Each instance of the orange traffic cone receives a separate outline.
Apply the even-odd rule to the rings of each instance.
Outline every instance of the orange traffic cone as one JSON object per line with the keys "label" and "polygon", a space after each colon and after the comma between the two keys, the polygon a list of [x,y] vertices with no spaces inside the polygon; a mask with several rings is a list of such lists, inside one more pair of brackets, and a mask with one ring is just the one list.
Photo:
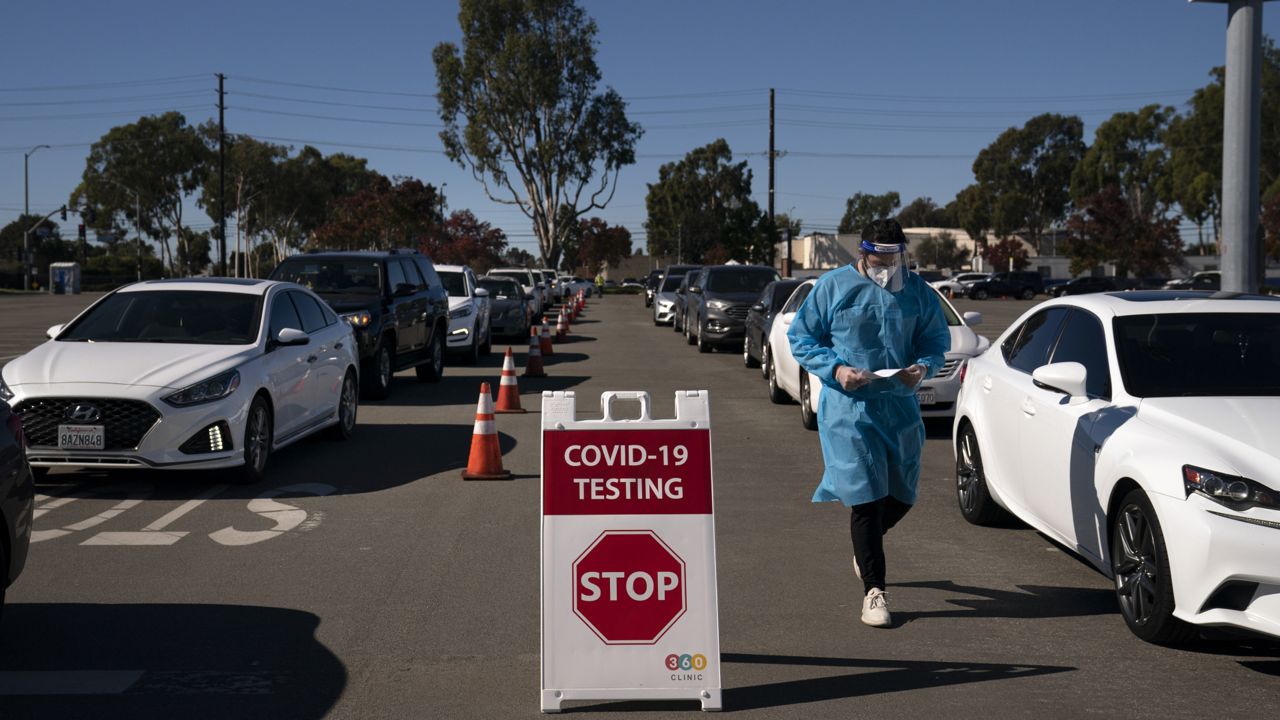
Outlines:
{"label": "orange traffic cone", "polygon": [[531,327],[530,332],[530,342],[524,375],[526,377],[540,378],[547,376],[543,368],[543,362],[540,347],[540,342],[537,327]]}
{"label": "orange traffic cone", "polygon": [[558,342],[562,342],[566,339],[568,330],[566,315],[566,311],[562,308],[559,314],[557,324],[555,339]]}
{"label": "orange traffic cone", "polygon": [[495,409],[495,413],[523,413],[528,412],[520,406],[518,383],[516,376],[512,349],[508,347],[504,360],[501,376],[499,392]]}
{"label": "orange traffic cone", "polygon": [[544,322],[541,327],[541,332],[539,340],[541,353],[544,357],[548,357],[554,355],[553,344],[547,324]]}
{"label": "orange traffic cone", "polygon": [[467,468],[460,474],[463,480],[502,480],[511,479],[512,475],[502,467],[501,452],[496,427],[493,402],[489,383],[482,383]]}

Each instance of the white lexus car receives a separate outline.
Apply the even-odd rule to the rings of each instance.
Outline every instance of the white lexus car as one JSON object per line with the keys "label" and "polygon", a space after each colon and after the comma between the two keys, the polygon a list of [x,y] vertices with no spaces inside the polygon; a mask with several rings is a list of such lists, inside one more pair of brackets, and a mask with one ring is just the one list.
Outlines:
{"label": "white lexus car", "polygon": [[28,461],[38,471],[56,467],[195,469],[230,468],[233,481],[252,482],[262,479],[270,452],[325,428],[337,439],[349,438],[356,422],[359,362],[351,327],[311,292],[295,284],[253,279],[153,280],[130,285],[106,295],[67,324],[48,329],[50,340],[6,365],[0,373],[0,397],[8,401],[21,418],[29,442]]}
{"label": "white lexus car", "polygon": [[[817,429],[817,410],[823,385],[820,379],[801,368],[792,353],[787,333],[799,308],[817,281],[811,279],[797,287],[771,326],[760,368],[768,384],[770,398],[774,403],[800,402],[802,424],[809,429]],[[945,355],[944,365],[937,375],[922,382],[917,392],[922,417],[952,417],[966,362],[989,347],[991,341],[973,332],[972,327],[982,323],[982,314],[975,312],[964,313],[963,319],[951,304],[934,289],[947,322],[952,347]]]}
{"label": "white lexus car", "polygon": [[1195,626],[1233,626],[1280,637],[1280,298],[1190,291],[1136,291],[1070,296],[1040,304],[1021,317],[989,351],[970,362],[955,420],[958,501],[963,517],[976,524],[991,524],[1007,511],[1065,546],[1113,579],[1121,613],[1130,630],[1145,640],[1161,643],[1188,640]]}
{"label": "white lexus car", "polygon": [[447,339],[447,350],[461,355],[471,364],[476,364],[480,356],[489,354],[491,350],[491,305],[488,290],[479,286],[476,276],[469,267],[460,265],[436,265],[435,267],[448,294],[449,308],[449,333]]}

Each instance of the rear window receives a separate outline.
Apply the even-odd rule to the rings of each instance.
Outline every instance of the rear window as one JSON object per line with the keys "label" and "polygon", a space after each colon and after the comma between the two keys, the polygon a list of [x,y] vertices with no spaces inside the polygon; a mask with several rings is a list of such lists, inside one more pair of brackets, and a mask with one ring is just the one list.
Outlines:
{"label": "rear window", "polygon": [[744,268],[709,273],[706,286],[707,291],[713,293],[760,293],[766,285],[779,279],[778,273],[772,269],[760,268]]}
{"label": "rear window", "polygon": [[489,274],[493,275],[513,278],[522,285],[529,285],[531,280],[530,275],[527,271],[494,271]]}
{"label": "rear window", "polygon": [[516,298],[522,294],[522,289],[517,282],[506,280],[498,280],[482,278],[478,280],[478,286],[486,290],[493,296],[499,299]]}
{"label": "rear window", "polygon": [[381,291],[379,264],[376,260],[352,259],[289,259],[276,268],[270,279],[296,283],[318,294],[378,295]]}
{"label": "rear window", "polygon": [[681,284],[685,277],[684,273],[677,275],[669,275],[664,278],[660,292],[673,292],[680,287]]}

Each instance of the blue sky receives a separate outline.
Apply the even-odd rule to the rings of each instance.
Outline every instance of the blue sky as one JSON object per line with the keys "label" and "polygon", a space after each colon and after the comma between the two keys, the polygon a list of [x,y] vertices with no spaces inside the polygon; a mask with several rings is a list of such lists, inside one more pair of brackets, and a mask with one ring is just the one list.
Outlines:
{"label": "blue sky", "polygon": [[[587,0],[583,5],[599,25],[598,59],[607,83],[628,99],[630,116],[645,127],[637,164],[624,169],[614,201],[599,215],[630,230],[643,243],[644,197],[661,164],[722,136],[755,172],[754,193],[763,208],[767,200],[768,87],[777,88],[777,181],[776,210],[802,218],[807,229],[833,229],[851,193],[897,190],[905,203],[923,194],[943,205],[972,180],[971,159],[1004,129],[1045,111],[1081,114],[1087,137],[1112,113],[1156,102],[1180,107],[1225,56],[1226,6],[1170,0],[1080,0],[1065,2],[919,0],[802,2],[663,0],[640,2]],[[342,2],[320,0],[301,5],[230,0],[216,4],[123,0],[106,12],[101,2],[10,3],[2,13],[8,33],[0,49],[0,225],[15,220],[23,205],[23,152],[38,144],[54,145],[30,156],[30,210],[44,213],[62,204],[80,179],[89,145],[111,128],[150,113],[179,108],[193,125],[216,116],[215,73],[227,74],[228,131],[367,157],[375,170],[445,185],[450,209],[470,208],[531,252],[536,249],[528,221],[517,210],[488,201],[472,177],[440,154],[431,52],[438,42],[459,40],[456,3],[437,0]],[[1280,29],[1280,4],[1264,13],[1264,31],[1274,37]],[[190,219],[197,228],[208,228],[209,219],[193,209]],[[74,217],[62,233],[74,237]]]}

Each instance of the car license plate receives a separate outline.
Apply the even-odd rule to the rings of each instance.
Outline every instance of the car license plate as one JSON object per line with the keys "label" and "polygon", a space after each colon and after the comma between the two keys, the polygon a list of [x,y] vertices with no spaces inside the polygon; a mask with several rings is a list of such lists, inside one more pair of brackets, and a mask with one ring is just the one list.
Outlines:
{"label": "car license plate", "polygon": [[920,405],[931,405],[936,403],[936,398],[933,390],[922,390],[917,392],[916,396]]}
{"label": "car license plate", "polygon": [[82,450],[103,450],[105,447],[104,426],[98,425],[58,425],[58,445],[59,449]]}

